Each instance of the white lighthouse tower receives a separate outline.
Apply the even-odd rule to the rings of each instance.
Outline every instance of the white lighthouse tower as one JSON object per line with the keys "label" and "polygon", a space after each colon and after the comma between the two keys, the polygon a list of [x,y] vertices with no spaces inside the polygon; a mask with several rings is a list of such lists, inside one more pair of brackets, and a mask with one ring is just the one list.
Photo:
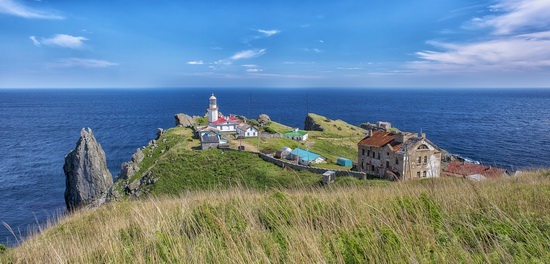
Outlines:
{"label": "white lighthouse tower", "polygon": [[207,109],[208,113],[209,124],[210,123],[212,123],[218,120],[219,117],[218,114],[217,98],[216,98],[213,93],[212,95],[209,99],[209,108]]}

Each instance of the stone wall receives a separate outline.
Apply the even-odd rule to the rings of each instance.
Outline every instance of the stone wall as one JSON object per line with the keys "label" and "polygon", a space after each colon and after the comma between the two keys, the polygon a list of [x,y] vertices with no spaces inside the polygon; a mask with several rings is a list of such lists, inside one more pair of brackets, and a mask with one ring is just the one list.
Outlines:
{"label": "stone wall", "polygon": [[[259,157],[265,161],[273,163],[280,167],[285,168],[290,168],[294,170],[306,170],[318,174],[322,174],[331,169],[328,169],[301,165],[293,163],[280,159],[275,158],[262,153],[258,153]],[[348,176],[354,177],[360,179],[366,179],[366,173],[362,172],[358,172],[343,170],[334,170],[337,177]]]}

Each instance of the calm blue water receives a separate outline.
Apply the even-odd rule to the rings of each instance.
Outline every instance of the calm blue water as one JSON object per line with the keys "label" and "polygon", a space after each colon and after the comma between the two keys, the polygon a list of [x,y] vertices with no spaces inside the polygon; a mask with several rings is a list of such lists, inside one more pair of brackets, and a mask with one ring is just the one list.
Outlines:
{"label": "calm blue water", "polygon": [[[307,111],[355,124],[385,120],[404,131],[425,132],[434,143],[453,153],[489,164],[517,169],[539,167],[550,167],[550,90],[530,89],[500,90],[405,90],[353,89],[164,89],[105,90],[0,90],[0,220],[13,228],[17,234],[26,235],[29,225],[43,222],[55,212],[63,210],[65,181],[62,168],[65,156],[75,145],[82,127],[91,127],[106,153],[108,165],[114,176],[119,173],[121,163],[129,159],[134,151],[155,137],[156,127],[167,128],[174,126],[174,114],[182,112],[200,116],[205,113],[211,91],[215,93],[222,113],[232,113],[255,117],[265,112],[275,121],[301,128]],[[0,224],[0,243],[14,245],[14,237]]]}

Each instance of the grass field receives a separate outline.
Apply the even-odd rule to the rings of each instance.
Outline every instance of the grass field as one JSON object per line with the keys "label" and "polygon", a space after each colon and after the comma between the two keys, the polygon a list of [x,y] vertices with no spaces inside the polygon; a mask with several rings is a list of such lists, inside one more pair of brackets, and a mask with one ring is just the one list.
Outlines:
{"label": "grass field", "polygon": [[116,183],[118,192],[122,194],[124,185],[140,179],[142,173],[149,173],[149,177],[159,179],[155,184],[140,187],[141,191],[158,195],[164,194],[175,195],[184,191],[197,190],[215,190],[238,187],[258,189],[275,188],[288,188],[318,185],[321,179],[320,175],[304,171],[296,171],[283,169],[260,159],[257,154],[247,152],[223,151],[218,149],[200,150],[200,141],[192,136],[192,129],[181,127],[169,129],[157,142],[157,147],[148,146],[143,149],[144,159],[139,165],[140,169],[136,174],[128,179]]}
{"label": "grass field", "polygon": [[[289,147],[293,149],[299,147],[303,149],[309,148],[310,151],[321,155],[328,159],[329,163],[334,164],[339,156],[353,160],[357,160],[357,144],[361,139],[365,137],[365,130],[359,127],[347,123],[341,120],[332,120],[322,116],[310,113],[309,116],[325,130],[323,132],[317,131],[309,131],[308,141],[300,142],[285,138],[266,138],[259,141],[255,138],[246,139],[245,141],[255,146],[259,146],[259,150],[264,153],[273,153],[283,147]],[[283,133],[290,131],[292,128],[279,124],[275,122],[271,122],[268,126],[271,130]]]}
{"label": "grass field", "polygon": [[548,263],[550,253],[550,171],[522,173],[514,178],[477,182],[448,178],[368,185],[358,184],[353,180],[329,187],[307,187],[282,190],[263,190],[240,188],[219,190],[182,192],[176,197],[151,197],[145,200],[115,202],[94,210],[84,210],[59,220],[58,224],[45,228],[42,234],[30,238],[17,247],[0,252],[0,263],[157,263],[161,262],[208,263],[401,263],[405,262],[454,263]]}

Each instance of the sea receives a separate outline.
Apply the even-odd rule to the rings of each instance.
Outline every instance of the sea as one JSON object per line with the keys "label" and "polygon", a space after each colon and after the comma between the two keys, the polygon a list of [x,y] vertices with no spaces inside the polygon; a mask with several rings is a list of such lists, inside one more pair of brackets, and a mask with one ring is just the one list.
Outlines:
{"label": "sea", "polygon": [[119,172],[121,164],[129,159],[136,150],[155,138],[157,128],[167,129],[175,125],[174,114],[204,115],[208,106],[208,98],[213,92],[217,98],[220,111],[224,114],[237,114],[254,118],[265,112],[272,120],[294,127],[303,128],[307,112],[323,115],[331,119],[341,119],[353,125],[368,122],[386,121],[403,131],[425,133],[432,142],[451,153],[476,162],[506,168],[512,171],[550,167],[550,89],[428,89],[322,88],[293,89],[257,88],[141,88],[137,89],[0,89],[0,243],[12,246],[22,242],[29,234],[35,233],[48,221],[64,213],[65,176],[62,169],[65,155],[75,147],[82,128],[90,127],[105,151],[109,168],[115,177]]}

